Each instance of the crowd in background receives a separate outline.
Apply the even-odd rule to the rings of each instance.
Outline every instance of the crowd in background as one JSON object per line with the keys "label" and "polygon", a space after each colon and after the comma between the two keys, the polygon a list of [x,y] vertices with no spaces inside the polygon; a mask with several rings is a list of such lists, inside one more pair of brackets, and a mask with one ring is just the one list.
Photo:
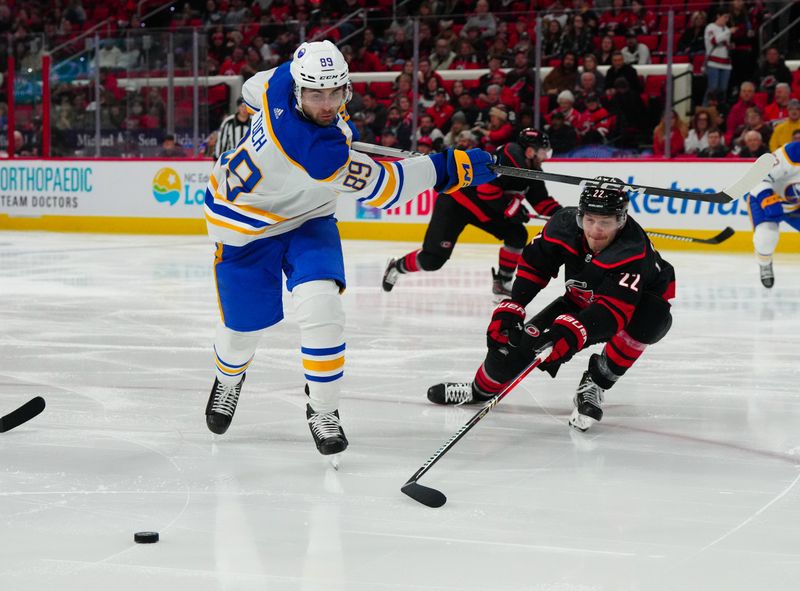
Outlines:
{"label": "crowd in background", "polygon": [[[675,62],[689,63],[694,71],[691,116],[682,116],[683,106],[671,113],[671,155],[752,157],[792,138],[800,126],[800,82],[788,69],[778,47],[759,48],[758,29],[776,3],[740,0],[658,2],[651,0],[433,0],[402,2],[351,0],[203,0],[143,3],[144,12],[171,5],[148,19],[134,0],[110,0],[101,4],[79,0],[0,0],[0,31],[7,34],[16,62],[22,88],[27,74],[35,81],[44,49],[63,44],[62,52],[77,57],[59,64],[52,89],[52,128],[54,154],[74,154],[76,137],[93,131],[99,107],[101,129],[125,134],[109,156],[158,155],[167,123],[165,89],[145,86],[132,91],[120,82],[126,76],[163,72],[171,58],[177,76],[191,74],[192,36],[183,27],[197,27],[202,37],[202,74],[248,77],[286,61],[301,39],[321,35],[338,43],[353,72],[398,72],[391,82],[355,83],[349,110],[363,140],[425,152],[450,146],[494,148],[512,139],[518,129],[533,125],[535,101],[534,32],[536,17],[543,18],[542,64],[553,68],[541,82],[539,106],[556,155],[582,155],[585,148],[601,146],[619,153],[665,153],[664,76],[640,76],[634,65],[665,62],[667,50],[667,7],[675,8]],[[36,154],[42,106],[22,99],[17,127],[23,137],[20,155]],[[98,106],[88,85],[75,82],[90,76],[95,53],[84,41],[69,44],[80,33],[99,24],[104,34],[98,54],[103,89]],[[204,88],[205,131],[216,129],[229,110],[230,99],[224,88]],[[178,134],[192,125],[191,93],[179,87],[175,98],[174,125]],[[443,80],[440,70],[488,69],[488,73],[470,80]],[[419,20],[418,100],[413,100],[414,21]],[[215,135],[205,133],[204,154],[213,155]],[[368,9],[366,24],[361,14],[341,24],[337,21],[361,8]],[[0,124],[6,120],[7,105],[0,102]],[[412,138],[412,120],[416,109],[418,127]],[[164,40],[174,31],[172,47]],[[610,66],[604,75],[597,66]]]}

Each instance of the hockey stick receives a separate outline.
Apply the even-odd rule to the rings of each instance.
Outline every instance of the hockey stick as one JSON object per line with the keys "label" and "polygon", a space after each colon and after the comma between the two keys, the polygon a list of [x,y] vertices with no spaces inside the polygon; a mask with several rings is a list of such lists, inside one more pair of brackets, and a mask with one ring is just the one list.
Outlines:
{"label": "hockey stick", "polygon": [[37,396],[10,413],[0,418],[0,433],[4,433],[30,420],[40,414],[45,408],[45,401],[42,397]]}
{"label": "hockey stick", "polygon": [[[773,154],[769,153],[759,157],[742,177],[722,191],[710,194],[633,184],[623,184],[602,182],[588,178],[500,165],[489,165],[491,169],[499,174],[515,177],[577,185],[582,187],[613,188],[639,193],[706,202],[726,203],[742,197],[769,173],[777,161]],[[421,155],[417,153],[360,142],[352,142],[352,148],[358,151],[392,157],[411,157]]]}
{"label": "hockey stick", "polygon": [[[732,227],[726,227],[716,235],[706,239],[698,238],[687,236],[664,233],[646,230],[647,235],[660,238],[677,240],[686,242],[716,245],[721,243],[733,236],[735,232]],[[538,214],[529,213],[529,218],[547,221],[551,217]]]}
{"label": "hockey stick", "polygon": [[435,489],[419,484],[418,480],[468,432],[474,426],[527,376],[531,371],[537,367],[550,355],[552,348],[548,347],[540,352],[534,361],[530,364],[498,393],[492,398],[462,427],[429,458],[408,480],[401,488],[402,492],[416,501],[431,508],[438,508],[445,504],[447,499],[443,493]]}

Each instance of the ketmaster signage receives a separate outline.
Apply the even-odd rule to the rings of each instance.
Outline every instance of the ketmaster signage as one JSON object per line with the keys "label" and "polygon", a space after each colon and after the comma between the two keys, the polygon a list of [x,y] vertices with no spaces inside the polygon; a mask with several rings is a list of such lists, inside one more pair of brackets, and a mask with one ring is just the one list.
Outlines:
{"label": "ketmaster signage", "polygon": [[[0,228],[73,230],[109,232],[204,233],[203,206],[206,186],[213,163],[206,160],[165,160],[157,161],[125,160],[9,160],[0,162]],[[710,193],[723,189],[746,171],[752,162],[735,160],[660,162],[643,160],[565,161],[545,163],[547,171],[590,177],[598,175],[615,176],[626,182]],[[727,225],[742,232],[751,230],[746,203],[740,199],[725,205],[633,194],[630,211],[644,227],[665,230],[720,230]],[[365,208],[345,195],[340,198],[337,213],[343,237],[418,240],[428,221],[436,199],[435,191],[427,190],[401,207],[386,211]],[[576,205],[579,187],[548,182],[549,192],[565,205]],[[481,239],[477,234],[470,234],[466,239]]]}

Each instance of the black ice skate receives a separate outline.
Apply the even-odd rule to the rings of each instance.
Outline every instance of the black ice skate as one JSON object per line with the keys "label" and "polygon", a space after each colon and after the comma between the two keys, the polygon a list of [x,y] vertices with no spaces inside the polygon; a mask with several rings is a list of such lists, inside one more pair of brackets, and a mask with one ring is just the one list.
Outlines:
{"label": "black ice skate", "polygon": [[382,287],[385,292],[390,292],[394,286],[400,274],[396,267],[397,261],[393,258],[388,261],[382,280]]}
{"label": "black ice skate", "polygon": [[236,385],[231,386],[227,386],[221,383],[216,378],[209,398],[206,410],[206,420],[208,428],[214,433],[219,434],[224,434],[230,426],[236,408],[243,383],[245,379],[244,373],[241,379]]}
{"label": "black ice skate", "polygon": [[492,267],[492,274],[493,280],[492,293],[498,296],[510,297],[513,281],[513,275],[508,275],[500,271],[496,271]]}
{"label": "black ice skate", "polygon": [[588,369],[584,373],[573,400],[575,407],[569,420],[570,426],[581,431],[586,431],[596,422],[600,421],[603,415],[602,404],[605,390],[595,383]]}
{"label": "black ice skate", "polygon": [[308,403],[306,414],[308,424],[318,451],[323,455],[328,455],[340,453],[346,450],[348,446],[348,441],[340,424],[340,417],[337,409],[326,413],[314,411]]}
{"label": "black ice skate", "polygon": [[431,402],[442,405],[467,404],[474,404],[484,401],[474,396],[471,382],[465,383],[443,383],[437,384],[429,388],[427,393],[427,397]]}
{"label": "black ice skate", "polygon": [[765,264],[760,264],[760,279],[764,287],[768,288],[772,288],[774,285],[774,274],[772,262]]}

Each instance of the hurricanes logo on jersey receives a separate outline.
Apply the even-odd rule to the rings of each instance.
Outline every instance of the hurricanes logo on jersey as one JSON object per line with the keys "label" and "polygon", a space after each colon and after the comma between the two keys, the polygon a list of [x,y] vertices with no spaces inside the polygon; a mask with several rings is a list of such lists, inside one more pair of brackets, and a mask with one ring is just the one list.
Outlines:
{"label": "hurricanes logo on jersey", "polygon": [[571,299],[580,305],[590,305],[594,300],[593,290],[588,288],[587,282],[571,279],[566,281],[565,286],[567,292]]}

